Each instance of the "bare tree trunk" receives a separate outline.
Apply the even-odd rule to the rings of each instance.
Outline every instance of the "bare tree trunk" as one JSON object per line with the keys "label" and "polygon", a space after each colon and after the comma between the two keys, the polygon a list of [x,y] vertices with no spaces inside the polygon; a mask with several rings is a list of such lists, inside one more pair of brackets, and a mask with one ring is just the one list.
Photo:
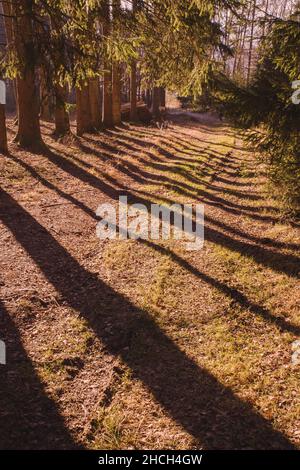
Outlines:
{"label": "bare tree trunk", "polygon": [[[137,104],[137,64],[135,60],[134,60],[131,65],[130,82],[130,120],[133,121],[137,121],[138,119]],[[132,11],[133,15],[135,15],[137,11],[138,4],[138,0],[132,0]]]}
{"label": "bare tree trunk", "polygon": [[141,82],[139,74],[137,74],[137,98],[139,102],[141,99]]}
{"label": "bare tree trunk", "polygon": [[245,34],[246,28],[243,20],[246,9],[246,5],[243,5],[241,15],[242,21],[240,25],[239,24],[238,32],[236,38],[236,51],[234,56],[234,60],[232,73],[232,77],[235,78],[238,65],[240,61],[240,56],[241,56],[244,45]]}
{"label": "bare tree trunk", "polygon": [[[110,61],[106,60],[104,63],[103,86],[102,109],[102,122],[105,127],[112,127],[113,123],[112,108],[112,69]],[[109,2],[106,0],[103,4],[103,21],[102,28],[104,37],[108,37],[110,30],[110,15]]]}
{"label": "bare tree trunk", "polygon": [[83,85],[82,88],[76,88],[76,99],[77,121],[77,135],[81,137],[84,133],[92,131],[91,118],[90,108],[89,95],[89,89],[88,85]]}
{"label": "bare tree trunk", "polygon": [[102,122],[105,127],[111,127],[113,126],[112,103],[112,75],[111,66],[106,66],[109,64],[106,64],[103,79],[103,91],[102,114]]}
{"label": "bare tree trunk", "polygon": [[18,77],[16,82],[17,86],[18,104],[18,130],[17,135],[14,140],[19,143],[21,147],[25,147],[37,146],[42,143],[39,120],[39,103],[37,98],[38,94],[38,88],[35,82],[35,74],[33,71],[29,71],[21,78]]}
{"label": "bare tree trunk", "polygon": [[[113,125],[117,125],[121,123],[121,67],[119,62],[113,62],[112,69],[112,105]],[[112,11],[114,19],[117,19],[120,11],[120,0],[113,0],[112,4],[114,9]]]}
{"label": "bare tree trunk", "polygon": [[269,0],[266,0],[265,7],[265,11],[263,27],[262,35],[264,39],[266,32],[266,23],[268,18],[269,4]]}
{"label": "bare tree trunk", "polygon": [[48,89],[47,83],[45,77],[45,75],[41,69],[40,74],[40,99],[41,103],[40,110],[40,114],[41,118],[47,120],[51,120],[52,118],[52,111],[53,107],[51,101],[52,103],[52,94]]}
{"label": "bare tree trunk", "polygon": [[[225,21],[224,30],[224,41],[227,46],[228,44],[228,29],[229,17],[229,13],[227,9],[226,11]],[[225,57],[223,65],[223,69],[226,74],[227,67],[227,64],[226,57]]]}
{"label": "bare tree trunk", "polygon": [[161,92],[159,87],[154,87],[152,93],[152,114],[155,120],[160,118],[160,108],[161,96]]}
{"label": "bare tree trunk", "polygon": [[[9,47],[13,40],[13,36],[12,21],[10,17],[12,13],[11,6],[9,2],[1,1],[2,6],[4,15],[4,21],[6,34],[7,46]],[[8,152],[7,136],[6,123],[5,109],[5,105],[3,102],[0,106],[0,152],[4,154]],[[4,88],[4,95],[6,95],[6,92]]]}
{"label": "bare tree trunk", "polygon": [[100,87],[99,80],[100,79],[96,78],[95,79],[91,79],[89,82],[89,101],[90,105],[91,123],[93,129],[98,130],[100,129],[101,125],[101,106]]}
{"label": "bare tree trunk", "polygon": [[[13,32],[12,10],[12,6],[10,1],[1,1],[3,12],[5,16],[4,15],[4,20],[6,39],[6,44],[8,48],[12,47],[14,41]],[[17,112],[18,115],[18,111],[17,91],[16,86],[16,80],[14,80],[13,83],[13,89],[14,93]]]}
{"label": "bare tree trunk", "polygon": [[56,88],[55,112],[55,136],[63,136],[70,133],[70,124],[69,115],[66,109],[66,88],[62,87],[58,85]]}
{"label": "bare tree trunk", "polygon": [[249,48],[248,64],[247,77],[247,85],[249,85],[251,76],[252,57],[253,53],[253,45],[254,37],[253,39],[254,33],[255,16],[256,8],[256,0],[253,0],[253,5],[251,23],[250,41]]}
{"label": "bare tree trunk", "polygon": [[286,0],[284,0],[282,3],[280,15],[281,18],[285,18],[286,12],[287,12],[287,8],[288,4],[287,6],[288,1]]}
{"label": "bare tree trunk", "polygon": [[5,110],[5,106],[4,104],[0,104],[0,152],[4,154],[6,154],[8,151],[7,138],[6,125]]}
{"label": "bare tree trunk", "polygon": [[152,92],[150,88],[147,88],[146,93],[146,103],[149,109],[151,108],[152,102]]}
{"label": "bare tree trunk", "polygon": [[42,142],[39,119],[39,96],[36,72],[36,68],[32,60],[34,56],[33,46],[32,3],[30,0],[19,0],[19,2],[10,2],[11,10],[15,17],[13,24],[13,32],[17,56],[20,62],[24,64],[23,70],[21,72],[21,76],[17,77],[16,83],[18,106],[18,131],[15,139],[22,147],[39,146]]}
{"label": "bare tree trunk", "polygon": [[137,121],[138,119],[137,104],[137,66],[136,61],[134,61],[131,66],[130,85],[130,120],[133,121]]}
{"label": "bare tree trunk", "polygon": [[112,107],[113,121],[113,125],[117,125],[121,123],[121,78],[120,64],[116,63],[113,64],[112,83]]}
{"label": "bare tree trunk", "polygon": [[161,107],[166,108],[166,89],[164,87],[160,87],[160,103]]}
{"label": "bare tree trunk", "polygon": [[[237,63],[236,70],[241,70],[242,74],[241,75],[242,80],[244,81],[245,80],[244,69],[245,71],[244,64],[244,56],[245,50],[246,38],[248,23],[249,22],[245,21],[241,36],[241,42]],[[247,19],[251,12],[251,2],[250,4],[250,8],[249,5],[246,7],[245,6],[242,8],[246,8],[246,9]]]}

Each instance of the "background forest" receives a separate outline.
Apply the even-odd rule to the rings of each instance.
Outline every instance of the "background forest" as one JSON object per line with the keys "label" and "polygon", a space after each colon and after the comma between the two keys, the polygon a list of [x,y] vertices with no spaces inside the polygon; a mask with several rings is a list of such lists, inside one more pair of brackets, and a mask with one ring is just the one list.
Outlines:
{"label": "background forest", "polygon": [[[240,127],[255,130],[249,137],[267,159],[270,169],[269,173],[287,210],[294,213],[299,209],[299,108],[292,103],[292,82],[299,79],[299,25],[298,2],[289,0],[218,1],[184,0],[123,1],[77,0],[71,2],[62,0],[10,1],[2,1],[2,30],[6,32],[2,44],[1,73],[4,78],[12,80],[11,91],[14,96],[17,111],[15,140],[22,146],[37,146],[41,144],[40,119],[53,119],[55,123],[55,136],[62,137],[70,132],[70,111],[72,119],[76,115],[77,135],[116,125],[123,119],[151,121],[151,117],[142,103],[146,104],[154,119],[160,119],[166,104],[165,89],[212,107],[216,107]],[[7,151],[4,110],[1,110],[1,149]]]}

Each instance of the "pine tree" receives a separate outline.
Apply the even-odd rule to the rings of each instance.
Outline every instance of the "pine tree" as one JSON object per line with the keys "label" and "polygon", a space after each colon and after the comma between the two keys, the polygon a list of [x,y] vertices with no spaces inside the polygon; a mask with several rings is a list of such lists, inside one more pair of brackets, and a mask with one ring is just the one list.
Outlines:
{"label": "pine tree", "polygon": [[33,6],[33,2],[29,0],[21,0],[17,3],[12,1],[7,2],[3,2],[4,11],[8,7],[11,15],[13,16],[12,29],[17,59],[20,64],[23,64],[16,79],[18,115],[18,131],[15,139],[22,147],[39,146],[42,142],[39,119],[39,95],[37,78],[36,59],[34,46],[33,21],[34,15]]}

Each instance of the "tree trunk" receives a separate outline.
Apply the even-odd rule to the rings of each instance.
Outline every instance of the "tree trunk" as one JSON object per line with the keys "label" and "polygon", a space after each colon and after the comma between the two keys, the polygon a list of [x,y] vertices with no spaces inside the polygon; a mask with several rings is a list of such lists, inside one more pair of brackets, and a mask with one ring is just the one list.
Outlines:
{"label": "tree trunk", "polygon": [[33,146],[39,146],[42,142],[39,119],[38,87],[36,86],[35,79],[35,73],[32,71],[27,71],[23,77],[24,78],[17,78],[16,82],[17,86],[18,106],[18,130],[17,135],[14,140],[19,143],[21,147],[27,148]]}
{"label": "tree trunk", "polygon": [[133,121],[137,121],[138,119],[137,104],[137,65],[135,61],[134,61],[131,66],[130,88],[130,120]]}
{"label": "tree trunk", "polygon": [[88,85],[83,85],[82,88],[76,88],[76,99],[77,121],[77,135],[80,136],[87,132],[91,132],[92,130],[90,107],[89,96],[89,89]]}
{"label": "tree trunk", "polygon": [[[1,2],[4,15],[4,24],[5,28],[6,44],[8,50],[12,47],[14,40],[13,30],[12,11],[12,5],[10,1],[3,1]],[[13,86],[15,101],[17,111],[18,113],[17,97],[16,80],[13,81]]]}
{"label": "tree trunk", "polygon": [[146,93],[146,103],[149,109],[151,108],[152,102],[152,93],[150,88],[147,88]]}
{"label": "tree trunk", "polygon": [[[113,125],[117,125],[121,123],[121,66],[119,62],[113,61],[112,70],[112,109]],[[113,20],[117,20],[120,13],[121,4],[120,0],[112,0],[112,10]]]}
{"label": "tree trunk", "polygon": [[91,79],[89,82],[89,98],[91,118],[91,124],[94,130],[99,130],[101,126],[101,106],[100,87],[99,80],[100,79],[96,78],[95,79]]}
{"label": "tree trunk", "polygon": [[[105,127],[112,127],[113,123],[112,108],[112,70],[111,63],[108,59],[104,61],[103,87],[102,106],[102,122]],[[108,37],[110,30],[110,15],[109,2],[106,0],[103,4],[103,11],[102,15],[103,17],[102,30],[104,38]]]}
{"label": "tree trunk", "polygon": [[70,133],[70,124],[69,115],[66,109],[66,88],[59,86],[57,86],[56,89],[55,115],[55,136],[63,136]]}
{"label": "tree trunk", "polygon": [[0,152],[4,154],[8,153],[7,138],[6,126],[5,111],[5,106],[4,104],[0,104]]}
{"label": "tree trunk", "polygon": [[160,109],[161,95],[160,88],[158,87],[154,87],[152,93],[152,114],[154,119],[159,119],[160,117]]}
{"label": "tree trunk", "polygon": [[[237,69],[238,61],[242,52],[243,40],[243,31],[245,31],[245,30],[243,22],[242,20],[239,26],[236,38],[235,50],[236,49],[234,56],[234,61],[232,69],[232,77],[235,78]],[[244,4],[242,8],[241,16],[243,19],[246,10],[246,6]]]}
{"label": "tree trunk", "polygon": [[13,31],[17,56],[19,60],[24,66],[20,76],[16,78],[16,82],[18,105],[18,131],[15,140],[23,147],[39,146],[42,142],[39,119],[39,94],[36,79],[36,68],[33,62],[34,53],[32,21],[33,16],[32,7],[33,3],[29,0],[19,0],[18,3],[11,3],[13,12],[15,16],[13,23]]}
{"label": "tree trunk", "polygon": [[266,2],[264,6],[265,10],[264,21],[263,26],[263,30],[262,34],[263,38],[265,38],[266,30],[266,26],[268,18],[269,6],[269,0],[266,0]]}
{"label": "tree trunk", "polygon": [[160,87],[160,103],[161,107],[166,108],[166,89],[164,87]]}
{"label": "tree trunk", "polygon": [[[133,121],[137,121],[138,119],[137,102],[137,65],[136,61],[133,61],[131,65],[130,82],[130,120]],[[138,0],[132,0],[132,11],[133,15],[135,15],[137,11],[138,7]]]}
{"label": "tree trunk", "polygon": [[42,119],[50,121],[52,119],[53,103],[53,98],[52,93],[48,88],[44,73],[41,70],[40,77],[40,99],[41,103],[40,110],[40,115]]}
{"label": "tree trunk", "polygon": [[112,82],[112,109],[113,125],[119,125],[121,122],[121,75],[120,64],[118,63],[114,63],[113,65]]}
{"label": "tree trunk", "polygon": [[256,4],[257,0],[253,0],[253,6],[251,22],[250,40],[249,49],[248,63],[247,76],[247,85],[249,85],[251,77],[252,55],[253,56],[254,29],[255,22]]}
{"label": "tree trunk", "polygon": [[105,127],[111,127],[113,126],[112,103],[112,76],[111,67],[106,65],[105,70],[103,78],[103,90],[102,113],[102,122]]}

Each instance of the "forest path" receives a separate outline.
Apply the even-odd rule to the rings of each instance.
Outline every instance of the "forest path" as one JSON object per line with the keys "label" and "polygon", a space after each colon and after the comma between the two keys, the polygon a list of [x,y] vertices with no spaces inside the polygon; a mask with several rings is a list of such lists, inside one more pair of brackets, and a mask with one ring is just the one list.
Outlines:
{"label": "forest path", "polygon": [[[292,344],[300,335],[299,298],[299,254],[300,228],[281,221],[275,202],[268,197],[263,169],[252,152],[246,150],[234,131],[211,116],[195,117],[183,113],[171,116],[172,123],[167,130],[128,125],[97,135],[89,135],[65,145],[51,140],[51,125],[44,123],[44,135],[50,150],[47,154],[31,154],[11,145],[11,153],[5,160],[0,182],[1,296],[0,338],[7,343],[8,363],[4,370],[4,385],[0,392],[3,417],[0,421],[0,448],[68,448],[78,445],[90,448],[146,449],[287,448],[300,444],[299,367],[291,364]],[[116,206],[120,195],[127,195],[131,203],[202,203],[205,207],[205,245],[201,251],[188,251],[181,241],[100,241],[96,236],[96,211],[99,204],[108,202]]]}

